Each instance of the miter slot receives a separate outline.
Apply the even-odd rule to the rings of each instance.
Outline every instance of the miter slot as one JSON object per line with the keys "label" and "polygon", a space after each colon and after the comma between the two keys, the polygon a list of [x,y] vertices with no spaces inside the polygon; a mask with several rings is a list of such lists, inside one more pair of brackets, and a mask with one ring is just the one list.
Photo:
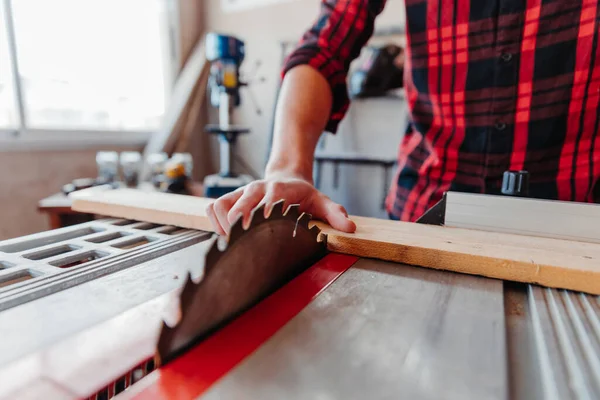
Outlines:
{"label": "miter slot", "polygon": [[[148,235],[154,240],[145,245],[127,250],[118,249],[110,245],[116,242],[123,242],[144,236],[139,230],[137,235],[124,238],[118,238],[113,241],[100,244],[88,243],[84,239],[72,243],[83,246],[79,250],[38,261],[29,261],[29,265],[24,264],[26,260],[18,254],[14,255],[0,254],[0,260],[16,264],[12,269],[0,270],[0,276],[7,276],[13,273],[30,268],[40,272],[43,277],[10,286],[0,290],[0,312],[67,289],[101,277],[134,267],[209,239],[210,235],[204,232],[192,231],[177,236],[155,235]],[[108,228],[104,235],[115,231],[114,227]],[[125,228],[118,231],[126,231]]]}
{"label": "miter slot", "polygon": [[112,224],[116,226],[126,226],[131,225],[138,222],[139,221],[129,220],[118,220],[112,223]]}
{"label": "miter slot", "polygon": [[149,230],[154,229],[162,225],[150,223],[145,222],[138,225],[133,225],[129,228],[143,230]]}
{"label": "miter slot", "polygon": [[176,235],[183,232],[187,231],[187,229],[174,226],[167,226],[163,228],[156,231],[159,233],[170,235]]}
{"label": "miter slot", "polygon": [[50,262],[49,264],[63,269],[70,268],[80,265],[84,264],[91,261],[96,260],[109,255],[109,253],[102,252],[98,251],[91,251],[75,255]]}
{"label": "miter slot", "polygon": [[145,245],[153,241],[157,240],[157,238],[148,236],[141,236],[143,237],[138,237],[118,243],[113,244],[112,247],[123,249],[130,249],[141,246]]}
{"label": "miter slot", "polygon": [[5,261],[0,261],[0,270],[1,270],[13,267],[16,265]]}
{"label": "miter slot", "polygon": [[116,232],[113,232],[103,235],[87,239],[84,239],[88,242],[95,243],[100,244],[98,243],[103,243],[116,239],[120,238],[125,237],[132,234],[129,232],[125,232],[120,231]]}
{"label": "miter slot", "polygon": [[54,244],[73,239],[100,232],[105,230],[105,228],[92,226],[83,228],[41,237],[39,237],[24,241],[6,244],[0,247],[0,252],[12,253],[16,253]]}
{"label": "miter slot", "polygon": [[17,271],[13,273],[2,276],[0,276],[0,289],[9,286],[22,282],[35,278],[41,274],[31,270],[20,270],[22,271]]}
{"label": "miter slot", "polygon": [[52,257],[70,252],[76,250],[80,249],[80,246],[73,245],[67,244],[69,245],[64,245],[51,248],[36,252],[23,255],[23,257],[32,260],[40,260]]}
{"label": "miter slot", "polygon": [[168,225],[167,226],[163,226],[159,229],[157,229],[157,233],[165,234],[169,234],[179,229],[181,229],[177,227]]}

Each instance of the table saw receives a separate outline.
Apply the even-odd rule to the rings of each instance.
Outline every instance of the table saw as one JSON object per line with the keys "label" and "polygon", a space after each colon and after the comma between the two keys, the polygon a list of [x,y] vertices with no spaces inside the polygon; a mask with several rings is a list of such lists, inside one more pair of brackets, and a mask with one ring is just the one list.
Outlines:
{"label": "table saw", "polygon": [[0,399],[106,399],[113,398],[136,399],[400,399],[591,399],[600,397],[600,304],[597,295],[435,269],[329,251],[324,246],[317,227],[309,225],[306,215],[276,207],[268,218],[255,214],[248,228],[236,223],[227,241],[203,230],[111,217],[0,242]]}

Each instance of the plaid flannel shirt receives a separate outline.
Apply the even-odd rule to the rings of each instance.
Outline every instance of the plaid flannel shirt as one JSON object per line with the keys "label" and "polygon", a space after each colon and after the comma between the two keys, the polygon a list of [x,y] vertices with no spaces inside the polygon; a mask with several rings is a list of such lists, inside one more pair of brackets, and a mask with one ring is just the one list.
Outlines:
{"label": "plaid flannel shirt", "polygon": [[[448,190],[500,194],[503,171],[508,170],[527,170],[530,174],[530,197],[585,202],[600,202],[600,141],[597,134],[599,128],[600,54],[598,47],[598,0],[405,0],[407,37],[405,67],[405,86],[410,125],[403,138],[398,155],[398,169],[387,200],[388,212],[397,219],[414,221]],[[346,82],[349,66],[372,35],[375,18],[383,9],[385,0],[322,0],[319,16],[287,59],[282,74],[298,64],[309,64],[321,73],[330,84],[334,101],[326,131],[335,132],[349,105]]]}

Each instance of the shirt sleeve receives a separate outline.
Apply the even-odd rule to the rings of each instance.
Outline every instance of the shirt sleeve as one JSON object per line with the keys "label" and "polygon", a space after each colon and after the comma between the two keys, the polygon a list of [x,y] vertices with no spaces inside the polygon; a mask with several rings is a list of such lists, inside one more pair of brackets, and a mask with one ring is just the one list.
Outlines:
{"label": "shirt sleeve", "polygon": [[335,134],[340,122],[346,113],[350,102],[348,94],[347,79],[350,63],[359,56],[361,50],[373,34],[375,18],[382,12],[386,0],[321,0],[320,13],[313,25],[305,32],[294,50],[286,57],[281,74],[282,79],[288,71],[294,67],[303,64],[311,66],[323,75],[329,84],[332,93],[333,101],[331,113],[325,130]]}

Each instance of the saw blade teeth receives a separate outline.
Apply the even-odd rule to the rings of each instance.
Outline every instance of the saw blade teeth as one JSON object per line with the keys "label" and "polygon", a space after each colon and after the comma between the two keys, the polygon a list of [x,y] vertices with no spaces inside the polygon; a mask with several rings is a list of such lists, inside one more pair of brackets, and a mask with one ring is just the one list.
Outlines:
{"label": "saw blade teeth", "polygon": [[[264,202],[252,210],[250,216],[238,218],[232,225],[227,236],[215,234],[207,240],[203,260],[199,260],[201,276],[194,281],[190,270],[185,278],[185,283],[178,292],[179,317],[176,322],[163,320],[162,327],[156,350],[159,361],[168,362],[187,346],[223,322],[227,318],[245,307],[244,298],[237,299],[238,303],[231,303],[230,298],[233,292],[227,293],[228,288],[235,289],[230,282],[246,282],[240,278],[240,271],[250,271],[247,276],[263,281],[264,275],[253,275],[250,268],[238,269],[238,265],[246,263],[249,258],[246,254],[231,255],[233,251],[247,251],[256,252],[257,263],[264,262],[263,268],[267,271],[278,273],[283,260],[287,261],[291,254],[292,259],[303,264],[323,256],[327,250],[325,241],[327,237],[316,224],[311,224],[312,215],[300,211],[300,204],[290,204],[284,211],[285,199],[273,204],[270,214],[266,219]],[[213,307],[212,298],[222,299],[231,310],[221,311]],[[220,279],[224,283],[218,291],[213,289]],[[295,239],[287,240],[284,236],[292,231]],[[264,254],[273,255],[274,259],[262,260]],[[270,229],[262,229],[262,224],[267,225],[272,224]],[[258,245],[253,240],[254,233],[259,240]],[[284,248],[280,250],[276,246],[289,246]],[[276,239],[275,251],[271,250]],[[293,273],[291,268],[284,275]],[[235,293],[241,292],[237,288]]]}
{"label": "saw blade teeth", "polygon": [[238,225],[243,226],[244,217],[243,214],[239,214],[238,216],[231,225],[231,229]]}
{"label": "saw blade teeth", "polygon": [[265,204],[263,203],[258,207],[253,210],[251,214],[250,219],[249,227],[251,227],[266,220],[265,215]]}
{"label": "saw blade teeth", "polygon": [[191,271],[187,270],[185,274],[185,285],[187,285],[194,282],[193,281]]}
{"label": "saw blade teeth", "polygon": [[240,218],[231,226],[229,234],[229,242],[231,243],[236,241],[237,240],[244,234],[245,230],[242,218]]}
{"label": "saw blade teeth", "polygon": [[194,286],[197,284],[192,281],[191,273],[187,272],[185,282],[183,289],[180,294],[180,302],[179,306],[182,314],[184,313],[189,300],[190,296],[193,296]]}
{"label": "saw blade teeth", "polygon": [[[213,265],[217,262],[220,257],[222,253],[222,252],[219,248],[219,242],[218,237],[215,237],[215,239],[209,248],[205,256],[205,262],[204,267],[205,269],[212,265]],[[203,276],[205,276],[207,271],[206,270],[203,272]]]}
{"label": "saw blade teeth", "polygon": [[269,218],[276,216],[278,217],[283,215],[283,208],[285,200],[282,199],[272,204],[270,215],[269,213]]}
{"label": "saw blade teeth", "polygon": [[298,219],[300,217],[300,213],[299,208],[300,210],[300,205],[298,204],[292,204],[287,207],[284,216],[289,217],[294,219]]}
{"label": "saw blade teeth", "polygon": [[160,332],[161,330],[161,334],[163,333],[167,333],[172,330],[175,329],[170,326],[164,321],[162,321],[161,327]]}
{"label": "saw blade teeth", "polygon": [[246,229],[246,227],[244,227],[244,217],[241,213],[232,225],[231,223],[230,231],[228,235],[229,237],[229,243],[233,242],[238,239],[241,235],[243,235]]}
{"label": "saw blade teeth", "polygon": [[298,219],[298,225],[299,225],[307,229],[309,229],[309,221],[310,221],[312,216],[310,214],[306,213],[302,213]]}
{"label": "saw blade teeth", "polygon": [[317,225],[314,225],[308,230],[316,236],[314,237],[319,237],[319,236],[321,233],[321,231]]}
{"label": "saw blade teeth", "polygon": [[173,327],[168,326],[163,320],[160,332],[158,342],[156,348],[155,357],[158,361],[158,365],[163,363],[167,355],[170,343],[170,341],[176,330],[176,325]]}

